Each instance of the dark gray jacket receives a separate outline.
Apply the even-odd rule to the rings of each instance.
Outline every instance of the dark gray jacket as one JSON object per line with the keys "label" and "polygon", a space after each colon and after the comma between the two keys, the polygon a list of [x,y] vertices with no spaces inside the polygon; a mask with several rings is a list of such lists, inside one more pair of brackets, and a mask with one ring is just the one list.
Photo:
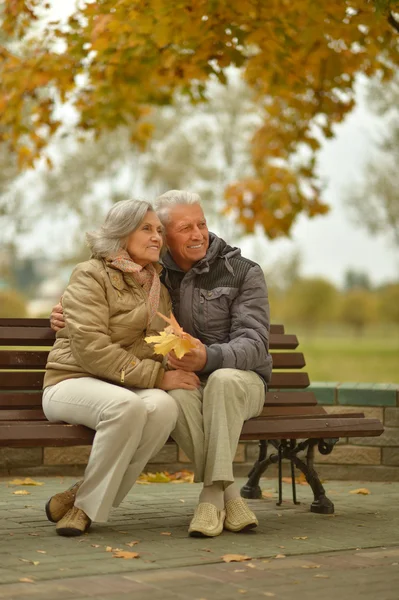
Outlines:
{"label": "dark gray jacket", "polygon": [[270,381],[272,361],[269,351],[269,307],[266,283],[262,270],[257,264],[241,256],[240,249],[229,246],[220,238],[210,233],[210,244],[206,256],[185,273],[176,264],[168,252],[163,259],[164,269],[162,278],[171,295],[174,314],[184,330],[202,341],[207,347],[207,362],[202,373],[208,374],[220,368],[231,368],[256,371],[266,382]]}

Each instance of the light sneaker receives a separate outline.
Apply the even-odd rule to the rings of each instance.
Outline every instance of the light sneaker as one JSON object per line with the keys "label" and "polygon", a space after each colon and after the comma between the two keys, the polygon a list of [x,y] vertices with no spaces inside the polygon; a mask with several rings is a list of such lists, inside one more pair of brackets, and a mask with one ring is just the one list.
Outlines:
{"label": "light sneaker", "polygon": [[251,511],[245,501],[240,497],[229,500],[226,504],[226,518],[224,524],[225,529],[233,532],[237,532],[254,528],[259,524],[255,514]]}
{"label": "light sneaker", "polygon": [[45,506],[45,509],[47,517],[50,521],[56,523],[61,520],[64,515],[74,506],[75,498],[78,490],[83,481],[83,480],[76,483],[67,490],[54,495],[48,501]]}
{"label": "light sneaker", "polygon": [[196,508],[188,530],[190,537],[214,537],[220,535],[223,530],[223,526],[226,513],[224,510],[219,511],[213,504],[204,502],[198,504]]}
{"label": "light sneaker", "polygon": [[87,531],[91,525],[91,521],[84,511],[74,506],[72,507],[56,525],[56,531],[58,535],[65,536],[77,536],[81,535]]}

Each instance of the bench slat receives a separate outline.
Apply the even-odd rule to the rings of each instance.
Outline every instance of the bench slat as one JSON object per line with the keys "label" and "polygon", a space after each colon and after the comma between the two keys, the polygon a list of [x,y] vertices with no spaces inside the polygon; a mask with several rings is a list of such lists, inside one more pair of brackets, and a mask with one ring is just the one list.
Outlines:
{"label": "bench slat", "polygon": [[79,425],[59,424],[44,422],[25,422],[23,423],[0,423],[0,446],[11,447],[50,446],[59,447],[77,445],[86,445],[91,444],[94,437],[94,431],[86,427]]}
{"label": "bench slat", "polygon": [[[308,407],[317,405],[317,401],[313,392],[304,392],[267,392],[265,395],[265,407],[276,407],[276,408],[298,406]],[[10,409],[25,409],[41,407],[42,399],[42,394],[41,390],[29,392],[16,392],[10,391],[0,393],[0,420],[2,417],[3,410]]]}
{"label": "bench slat", "polygon": [[329,417],[312,418],[274,419],[251,419],[244,424],[241,439],[246,440],[261,439],[292,439],[325,438],[353,436],[359,437],[366,436],[378,436],[384,431],[381,422],[377,419],[351,418],[347,417],[334,419]]}
{"label": "bench slat", "polygon": [[[55,332],[48,327],[24,327],[0,327],[0,345],[7,346],[51,346],[55,339]],[[297,337],[294,335],[278,333],[270,333],[270,349],[295,349],[298,345]]]}
{"label": "bench slat", "polygon": [[[50,328],[50,323],[49,318],[0,318],[0,327],[37,327]],[[284,324],[274,324],[274,323],[270,325],[270,329],[271,333],[284,334]]]}
{"label": "bench slat", "polygon": [[[44,372],[31,372],[11,371],[9,372],[0,372],[0,388],[6,390],[22,390],[41,389],[43,385]],[[290,389],[295,388],[306,388],[309,384],[309,378],[307,373],[295,372],[286,372],[284,373],[273,373],[269,388],[286,388]]]}
{"label": "bench slat", "polygon": [[19,421],[23,422],[30,421],[47,421],[43,411],[41,408],[31,408],[27,409],[9,409],[0,411],[0,421]]}
{"label": "bench slat", "polygon": [[49,351],[47,350],[36,350],[32,351],[16,350],[2,350],[0,353],[0,369],[44,369],[46,364]]}
{"label": "bench slat", "polygon": [[2,409],[23,408],[40,407],[42,403],[42,390],[30,392],[0,392],[0,418],[1,420]]}
{"label": "bench slat", "polygon": [[[311,419],[280,419],[260,420],[253,419],[245,423],[240,438],[242,440],[286,439],[329,438],[351,436],[379,436],[383,431],[383,426],[378,419],[338,418],[332,419],[324,417]],[[17,447],[28,447],[33,445],[56,446],[85,445],[91,443],[95,432],[83,426],[51,423],[41,422],[9,423],[0,423],[0,446]]]}
{"label": "bench slat", "polygon": [[277,389],[286,388],[290,389],[301,388],[306,388],[310,384],[309,377],[307,373],[297,372],[287,372],[281,373],[277,372],[272,372],[271,380],[268,386],[269,389]]}
{"label": "bench slat", "polygon": [[[46,364],[49,350],[2,350],[0,353],[0,369],[44,369]],[[303,368],[306,364],[303,353],[297,352],[271,352],[273,360],[273,369],[288,369]]]}

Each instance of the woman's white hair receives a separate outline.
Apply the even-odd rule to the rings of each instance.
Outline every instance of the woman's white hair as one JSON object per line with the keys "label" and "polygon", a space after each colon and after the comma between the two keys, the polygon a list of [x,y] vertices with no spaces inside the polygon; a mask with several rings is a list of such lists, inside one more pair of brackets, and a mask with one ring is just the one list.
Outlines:
{"label": "woman's white hair", "polygon": [[201,197],[196,193],[189,192],[184,190],[170,190],[157,198],[154,203],[155,210],[162,224],[165,225],[169,220],[169,212],[172,207],[178,205],[187,204],[185,205],[201,204]]}
{"label": "woman's white hair", "polygon": [[106,215],[104,223],[98,230],[86,233],[86,240],[94,258],[105,258],[117,252],[121,249],[125,249],[128,236],[137,229],[148,211],[155,211],[150,202],[132,199],[116,202]]}

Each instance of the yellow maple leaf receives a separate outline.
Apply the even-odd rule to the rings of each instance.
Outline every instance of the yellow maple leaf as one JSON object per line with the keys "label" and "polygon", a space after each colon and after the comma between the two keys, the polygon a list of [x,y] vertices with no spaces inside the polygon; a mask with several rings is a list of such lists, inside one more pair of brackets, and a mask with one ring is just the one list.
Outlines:
{"label": "yellow maple leaf", "polygon": [[132,559],[139,558],[140,554],[136,552],[122,551],[124,550],[119,550],[113,553],[113,558]]}
{"label": "yellow maple leaf", "polygon": [[352,490],[348,493],[352,494],[369,495],[370,493],[370,491],[366,488],[357,488],[359,489]]}
{"label": "yellow maple leaf", "polygon": [[251,560],[251,557],[246,555],[236,554],[226,554],[221,557],[223,561],[227,563],[234,562],[242,562],[246,561]]}
{"label": "yellow maple leaf", "polygon": [[21,479],[15,479],[9,482],[9,485],[23,485],[40,486],[45,485],[43,484],[45,483],[36,481],[28,477],[27,478]]}
{"label": "yellow maple leaf", "polygon": [[181,358],[192,349],[197,347],[197,343],[193,337],[182,329],[172,314],[169,318],[158,312],[157,314],[169,324],[159,335],[153,336],[147,336],[145,339],[146,343],[154,343],[154,351],[158,354],[165,356],[173,350],[175,352],[177,359]]}

